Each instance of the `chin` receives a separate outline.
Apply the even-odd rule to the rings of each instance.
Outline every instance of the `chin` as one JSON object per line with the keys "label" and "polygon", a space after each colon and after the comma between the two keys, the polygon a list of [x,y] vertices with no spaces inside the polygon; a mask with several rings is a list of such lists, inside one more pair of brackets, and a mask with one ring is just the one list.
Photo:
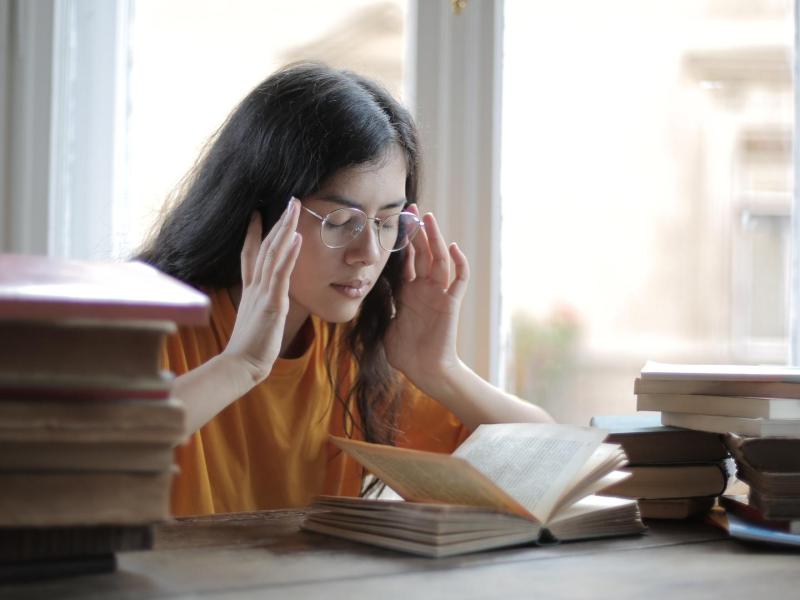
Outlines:
{"label": "chin", "polygon": [[344,303],[338,302],[313,307],[310,311],[324,321],[330,323],[345,323],[353,320],[358,314],[362,302],[348,302]]}

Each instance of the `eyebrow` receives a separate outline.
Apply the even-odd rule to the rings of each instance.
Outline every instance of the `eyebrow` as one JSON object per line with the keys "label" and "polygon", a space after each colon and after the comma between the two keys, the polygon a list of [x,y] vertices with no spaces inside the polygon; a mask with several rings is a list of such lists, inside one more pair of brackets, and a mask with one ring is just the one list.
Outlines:
{"label": "eyebrow", "polygon": [[[357,209],[364,211],[364,206],[361,204],[353,200],[337,194],[328,194],[320,196],[319,199],[333,203]],[[397,208],[403,208],[408,201],[404,198],[379,207],[378,211]]]}

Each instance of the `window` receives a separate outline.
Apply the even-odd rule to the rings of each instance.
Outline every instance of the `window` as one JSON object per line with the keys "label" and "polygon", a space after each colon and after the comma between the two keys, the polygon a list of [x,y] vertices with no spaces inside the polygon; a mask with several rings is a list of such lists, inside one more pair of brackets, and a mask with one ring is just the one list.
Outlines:
{"label": "window", "polygon": [[502,170],[503,310],[508,358],[505,372],[510,389],[548,408],[559,420],[587,424],[590,415],[634,411],[633,380],[646,359],[681,362],[786,362],[788,358],[792,180],[791,150],[794,115],[792,78],[793,2],[787,0],[645,2],[573,0],[547,4],[507,0],[505,7]]}
{"label": "window", "polygon": [[645,359],[785,362],[791,336],[796,358],[799,342],[797,317],[790,333],[788,321],[799,300],[789,292],[800,283],[800,269],[790,257],[800,241],[800,219],[792,219],[794,109],[792,96],[793,4],[790,0],[678,0],[674,2],[474,0],[456,15],[451,0],[234,1],[138,0],[13,2],[0,0],[0,64],[10,84],[0,98],[0,152],[6,185],[0,192],[0,245],[5,250],[82,257],[127,257],[148,230],[162,203],[236,101],[279,63],[301,57],[319,57],[375,75],[406,98],[421,126],[426,171],[423,178],[424,208],[435,211],[448,239],[457,240],[470,258],[473,280],[461,311],[460,354],[477,372],[546,407],[562,420],[584,423],[591,414],[632,410],[632,380]]}
{"label": "window", "polygon": [[127,189],[117,204],[116,239],[121,240],[120,255],[128,255],[139,245],[157,217],[164,202],[197,157],[203,146],[240,99],[274,70],[286,63],[301,60],[321,60],[333,66],[351,68],[376,78],[400,97],[403,92],[406,5],[404,0],[346,0],[333,3],[322,0],[299,0],[289,3],[279,0],[134,0],[131,23],[130,110],[127,126],[128,138]]}

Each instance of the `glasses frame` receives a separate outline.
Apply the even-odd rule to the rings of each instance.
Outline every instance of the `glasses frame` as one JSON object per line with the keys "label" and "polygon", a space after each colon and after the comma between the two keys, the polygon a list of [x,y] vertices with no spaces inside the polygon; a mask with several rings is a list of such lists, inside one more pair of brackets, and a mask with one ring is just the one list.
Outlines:
{"label": "glasses frame", "polygon": [[[354,207],[347,206],[334,209],[327,213],[323,216],[301,204],[302,208],[320,221],[320,239],[325,246],[332,249],[345,248],[361,236],[366,228],[367,223],[371,221],[377,224],[377,237],[378,246],[383,250],[390,253],[400,251],[408,246],[419,231],[425,227],[425,224],[420,217],[413,213],[406,211],[395,213],[384,218],[370,217],[362,210]],[[362,214],[366,220],[365,225],[351,240],[340,246],[332,246],[326,242],[323,237],[324,225],[328,222],[330,215],[343,210],[352,211]],[[406,244],[399,248],[387,249],[382,245],[381,240],[380,231],[386,221],[390,219],[402,215],[408,215],[414,219],[418,226],[412,235],[408,237]]]}

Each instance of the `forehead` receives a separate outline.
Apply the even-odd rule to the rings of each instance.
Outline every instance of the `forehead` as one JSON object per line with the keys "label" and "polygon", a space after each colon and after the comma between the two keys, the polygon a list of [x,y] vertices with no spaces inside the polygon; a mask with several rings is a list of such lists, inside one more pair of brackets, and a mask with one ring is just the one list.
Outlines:
{"label": "forehead", "polygon": [[358,165],[342,169],[326,181],[321,188],[318,195],[324,199],[325,196],[336,196],[346,198],[366,208],[378,207],[389,202],[393,203],[405,198],[406,166],[405,155],[399,147],[394,146],[381,160],[374,164]]}

